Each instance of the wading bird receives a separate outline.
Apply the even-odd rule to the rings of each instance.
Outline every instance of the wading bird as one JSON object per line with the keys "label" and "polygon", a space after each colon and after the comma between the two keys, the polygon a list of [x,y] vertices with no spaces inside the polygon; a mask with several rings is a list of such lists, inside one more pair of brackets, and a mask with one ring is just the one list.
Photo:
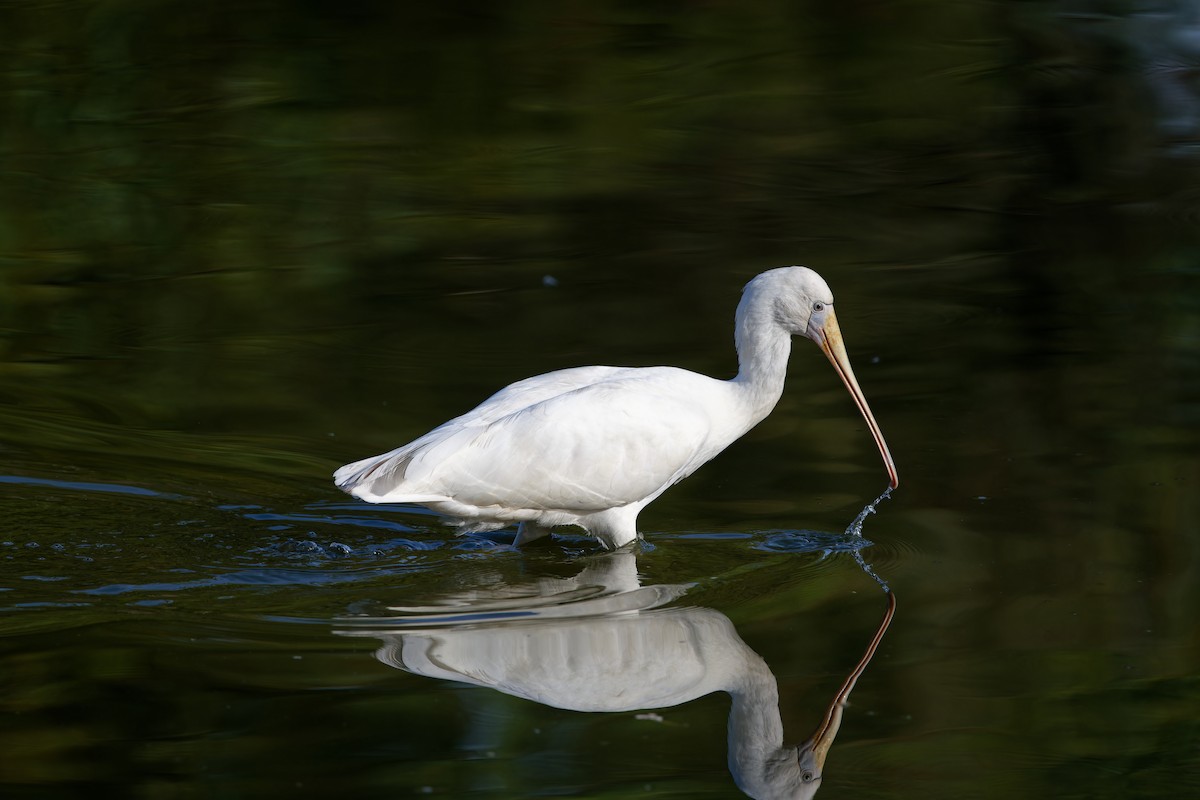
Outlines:
{"label": "wading bird", "polygon": [[538,539],[560,524],[581,526],[611,550],[637,540],[636,520],[641,509],[735,441],[768,415],[782,395],[793,334],[812,339],[828,357],[863,415],[882,456],[893,488],[899,483],[893,460],[850,366],[834,311],[832,293],[823,279],[811,269],[795,266],[772,269],[757,276],[746,285],[735,315],[735,342],[740,370],[734,378],[723,381],[678,368],[586,366],[555,371],[513,383],[468,412],[397,449],[340,467],[333,477],[338,488],[371,503],[417,503],[446,516],[465,533],[495,529],[520,522],[515,545]]}

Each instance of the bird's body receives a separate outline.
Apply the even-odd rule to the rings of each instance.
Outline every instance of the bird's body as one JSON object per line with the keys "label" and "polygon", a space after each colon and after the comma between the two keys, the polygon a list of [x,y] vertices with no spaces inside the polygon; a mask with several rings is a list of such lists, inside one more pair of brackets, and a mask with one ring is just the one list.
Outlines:
{"label": "bird's body", "polygon": [[582,367],[552,372],[513,384],[470,411],[396,451],[346,466],[338,474],[338,483],[362,486],[352,493],[371,502],[415,502],[462,521],[463,530],[486,530],[515,522],[525,523],[523,542],[533,538],[530,533],[561,525],[580,525],[611,546],[626,544],[638,512],[670,486],[692,473],[765,416],[770,407],[750,416],[741,409],[749,399],[732,384],[677,368]]}
{"label": "bird's body", "polygon": [[637,539],[636,515],[665,490],[692,473],[768,415],[782,394],[792,334],[803,333],[818,342],[838,369],[872,429],[895,485],[895,470],[845,357],[828,287],[816,273],[804,267],[786,267],[762,273],[748,285],[737,311],[735,335],[740,372],[728,382],[674,367],[580,367],[552,372],[513,383],[471,410],[396,450],[346,465],[335,473],[335,483],[346,491],[369,502],[418,503],[453,519],[464,531],[489,530],[519,521],[518,545],[541,536],[557,525],[581,525],[609,548],[620,547]]}

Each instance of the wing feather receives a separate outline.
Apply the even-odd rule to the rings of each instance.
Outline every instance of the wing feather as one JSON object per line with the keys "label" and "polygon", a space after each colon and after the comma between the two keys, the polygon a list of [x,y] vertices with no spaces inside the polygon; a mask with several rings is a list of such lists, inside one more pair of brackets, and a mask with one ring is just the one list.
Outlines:
{"label": "wing feather", "polygon": [[336,475],[338,485],[360,497],[395,502],[420,502],[446,498],[469,506],[594,512],[652,498],[709,459],[726,444],[717,433],[723,427],[715,415],[712,386],[723,382],[674,368],[625,368],[591,367],[557,372],[513,384],[472,410],[399,449],[343,467]]}

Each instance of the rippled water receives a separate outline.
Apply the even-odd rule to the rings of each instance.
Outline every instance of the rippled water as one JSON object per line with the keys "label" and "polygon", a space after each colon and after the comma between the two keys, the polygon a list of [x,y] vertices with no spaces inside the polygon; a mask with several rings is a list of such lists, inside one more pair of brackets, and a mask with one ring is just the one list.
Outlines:
{"label": "rippled water", "polygon": [[[820,798],[1187,797],[1200,791],[1200,494],[1200,241],[1196,224],[1200,117],[1190,4],[1161,2],[1119,12],[1091,4],[759,4],[685,9],[601,3],[588,7],[354,4],[26,3],[0,11],[0,447],[0,796],[733,797],[777,792],[753,776],[755,730],[799,746],[843,709],[818,788]],[[641,548],[613,556],[576,530],[518,552],[511,530],[459,538],[418,506],[369,506],[341,495],[329,481],[337,465],[404,443],[518,378],[578,364],[672,364],[726,378],[735,370],[730,323],[741,285],[763,268],[806,263],[829,279],[854,368],[897,461],[901,487],[853,525],[887,480],[863,421],[818,350],[797,341],[785,394],[772,417],[641,514]],[[861,665],[888,609],[885,582],[898,607],[869,664]],[[856,664],[863,667],[844,709],[837,701]]]}

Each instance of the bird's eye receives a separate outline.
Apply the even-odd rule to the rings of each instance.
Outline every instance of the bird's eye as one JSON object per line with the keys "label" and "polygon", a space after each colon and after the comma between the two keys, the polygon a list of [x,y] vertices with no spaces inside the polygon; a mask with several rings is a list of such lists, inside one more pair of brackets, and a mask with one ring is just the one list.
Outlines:
{"label": "bird's eye", "polygon": [[801,776],[803,783],[810,783],[816,778],[813,772],[809,770],[804,770]]}
{"label": "bird's eye", "polygon": [[825,308],[825,304],[820,302],[816,302],[813,306],[813,312],[822,312]]}

